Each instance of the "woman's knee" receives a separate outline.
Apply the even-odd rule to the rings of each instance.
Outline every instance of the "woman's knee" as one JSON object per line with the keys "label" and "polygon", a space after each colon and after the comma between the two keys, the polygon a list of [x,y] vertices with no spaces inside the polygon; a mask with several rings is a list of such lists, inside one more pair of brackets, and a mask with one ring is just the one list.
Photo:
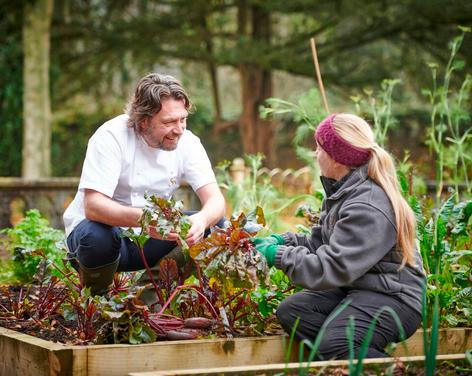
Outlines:
{"label": "woman's knee", "polygon": [[288,332],[291,331],[297,319],[297,308],[292,295],[287,298],[281,302],[276,311],[276,315],[283,328]]}
{"label": "woman's knee", "polygon": [[[355,358],[357,357],[361,348],[364,344],[365,338],[367,334],[366,330],[356,329],[355,327],[351,338],[347,333],[347,323],[343,321],[339,321],[333,320],[325,330],[319,344],[318,351],[320,361],[321,360],[338,359],[347,359],[349,356],[349,349],[351,345],[353,349]],[[378,334],[375,330],[367,351],[367,357],[373,357],[373,353],[377,357],[382,357],[387,355],[383,352],[383,345],[379,342]]]}
{"label": "woman's knee", "polygon": [[[337,328],[333,331],[328,330],[323,333],[321,333],[323,336],[320,341],[317,353],[320,360],[341,359],[347,359],[349,356],[349,342],[346,336],[345,331],[346,327]],[[358,347],[356,343],[353,343],[354,349],[357,349]]]}
{"label": "woman's knee", "polygon": [[[345,340],[339,341],[334,340],[328,335],[321,340],[318,348],[317,357],[320,360],[326,360],[335,359],[340,360],[349,358],[349,342],[347,338]],[[388,356],[383,350],[382,348],[378,348],[371,344],[368,348],[365,357],[368,358],[380,358]],[[362,343],[354,343],[353,346],[354,353],[354,357],[358,358]]]}
{"label": "woman's knee", "polygon": [[347,343],[342,346],[339,346],[334,343],[328,338],[324,337],[319,344],[317,354],[317,358],[320,360],[342,359],[346,359],[348,356],[347,348],[348,349]]}

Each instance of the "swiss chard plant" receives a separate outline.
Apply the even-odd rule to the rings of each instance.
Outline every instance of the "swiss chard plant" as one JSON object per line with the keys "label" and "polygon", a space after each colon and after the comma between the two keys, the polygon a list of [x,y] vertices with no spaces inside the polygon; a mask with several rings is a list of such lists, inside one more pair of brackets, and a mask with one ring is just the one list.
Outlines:
{"label": "swiss chard plant", "polygon": [[201,267],[207,277],[212,278],[226,291],[239,287],[253,288],[261,285],[268,285],[268,267],[265,258],[260,255],[249,241],[249,238],[253,236],[264,227],[265,221],[262,210],[259,206],[256,210],[247,217],[242,213],[236,218],[232,218],[228,227],[224,229],[217,228],[205,239],[190,249],[190,255]]}
{"label": "swiss chard plant", "polygon": [[190,249],[190,255],[194,260],[201,271],[202,279],[207,281],[212,294],[213,304],[218,308],[223,321],[232,333],[240,333],[256,335],[270,332],[277,300],[283,292],[281,290],[278,294],[271,294],[271,282],[268,266],[265,259],[257,251],[249,240],[253,236],[257,234],[266,224],[262,208],[258,207],[246,216],[244,213],[232,218],[225,229],[214,229],[208,237]]}
{"label": "swiss chard plant", "polygon": [[[140,220],[141,231],[137,234],[131,229],[125,232],[123,236],[128,236],[138,247],[144,264],[158,298],[155,306],[160,308],[157,313],[144,312],[144,322],[154,330],[158,338],[176,339],[195,338],[202,334],[198,328],[187,328],[180,318],[166,311],[174,312],[177,307],[185,309],[177,311],[183,317],[190,312],[204,312],[213,316],[214,321],[219,319],[218,313],[204,293],[205,284],[201,277],[198,285],[185,283],[173,259],[162,259],[159,265],[159,278],[155,279],[145,257],[143,248],[145,243],[149,238],[147,230],[151,225],[164,238],[172,232],[177,234],[184,252],[188,252],[188,247],[185,241],[186,236],[191,226],[189,219],[181,210],[183,206],[181,201],[168,200],[153,195],[145,197],[149,204],[143,210],[143,214]],[[206,309],[195,309],[196,304],[201,308],[206,307]]]}
{"label": "swiss chard plant", "polygon": [[[188,249],[185,239],[188,232],[191,226],[187,216],[180,210],[183,206],[182,202],[171,199],[167,200],[163,198],[153,195],[145,195],[147,204],[143,209],[143,213],[140,219],[139,223],[141,227],[139,233],[130,228],[122,234],[131,239],[137,246],[139,250],[141,258],[158,297],[158,304],[162,306],[165,302],[165,298],[159,285],[155,279],[144,255],[144,245],[150,237],[148,234],[148,228],[153,227],[164,238],[172,232],[177,234],[183,249]],[[164,266],[163,270],[167,270]]]}
{"label": "swiss chard plant", "polygon": [[143,213],[140,222],[143,234],[146,231],[148,227],[154,227],[160,234],[164,238],[172,232],[176,233],[183,248],[184,249],[189,249],[185,240],[188,232],[191,226],[191,224],[186,215],[182,212],[183,204],[184,202],[172,199],[166,199],[153,195],[145,195],[145,197],[147,204],[143,209]]}
{"label": "swiss chard plant", "polygon": [[129,286],[127,289],[122,287],[120,292],[116,294],[108,294],[105,296],[98,296],[94,297],[93,303],[106,323],[101,329],[98,335],[98,341],[104,343],[127,343],[134,344],[154,342],[156,339],[156,334],[146,320],[148,311],[148,307],[139,299],[139,294],[144,287],[139,287]]}

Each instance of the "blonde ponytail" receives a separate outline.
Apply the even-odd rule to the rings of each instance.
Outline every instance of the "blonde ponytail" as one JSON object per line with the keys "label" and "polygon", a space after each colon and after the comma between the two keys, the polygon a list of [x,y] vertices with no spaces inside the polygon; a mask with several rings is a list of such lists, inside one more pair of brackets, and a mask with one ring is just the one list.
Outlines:
{"label": "blonde ponytail", "polygon": [[391,202],[395,215],[395,219],[397,231],[397,247],[403,252],[402,267],[406,264],[413,266],[415,265],[415,248],[416,222],[414,214],[407,202],[402,195],[396,173],[395,165],[391,156],[375,142],[373,133],[369,125],[362,119],[354,115],[346,114],[337,114],[333,121],[333,125],[338,133],[344,140],[357,147],[367,149],[371,152],[371,158],[368,164],[368,176],[383,189]]}
{"label": "blonde ponytail", "polygon": [[415,264],[414,250],[415,244],[416,220],[412,210],[402,195],[396,174],[396,170],[391,156],[383,149],[379,146],[375,144],[371,150],[372,156],[368,166],[368,171],[369,177],[384,189],[391,203],[395,213],[397,232],[397,246],[403,252],[402,267],[407,263],[413,267]]}

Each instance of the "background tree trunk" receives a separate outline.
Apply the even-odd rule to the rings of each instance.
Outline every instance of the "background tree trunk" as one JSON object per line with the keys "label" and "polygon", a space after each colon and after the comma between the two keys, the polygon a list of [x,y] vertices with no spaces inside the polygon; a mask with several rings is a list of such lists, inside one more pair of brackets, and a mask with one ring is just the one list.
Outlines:
{"label": "background tree trunk", "polygon": [[[275,165],[275,157],[274,132],[273,125],[271,121],[261,119],[259,115],[259,106],[263,105],[265,100],[272,96],[272,77],[271,70],[255,64],[243,62],[240,66],[242,105],[243,108],[240,120],[240,130],[243,152],[247,154],[263,153],[266,157],[265,163],[268,167]],[[268,11],[258,6],[252,6],[248,9],[244,0],[239,3],[239,19],[238,19],[240,35],[249,35],[253,42],[257,45],[266,47],[270,45],[271,28],[270,25],[270,15]],[[250,30],[248,30],[248,19],[250,19]]]}
{"label": "background tree trunk", "polygon": [[51,176],[51,163],[50,159],[51,147],[51,114],[49,77],[50,57],[50,28],[53,5],[53,0],[38,0],[26,3],[23,24],[23,49],[24,53],[23,72],[23,120],[22,177],[30,179]]}
{"label": "background tree trunk", "polygon": [[272,96],[272,91],[271,72],[253,65],[243,64],[240,69],[242,88],[242,102],[243,110],[240,121],[242,146],[244,154],[254,154],[260,152],[266,156],[265,165],[269,166],[273,166],[275,161],[274,144],[274,132],[272,122],[260,118],[259,113],[259,106],[263,105],[265,100]]}

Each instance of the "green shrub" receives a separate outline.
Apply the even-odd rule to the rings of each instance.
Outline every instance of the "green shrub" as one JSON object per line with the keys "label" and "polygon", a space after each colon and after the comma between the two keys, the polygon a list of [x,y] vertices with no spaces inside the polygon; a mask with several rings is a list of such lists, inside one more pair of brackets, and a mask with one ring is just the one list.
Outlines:
{"label": "green shrub", "polygon": [[6,251],[11,255],[11,259],[5,263],[1,279],[7,280],[11,283],[31,283],[42,257],[33,255],[34,251],[42,251],[47,256],[48,260],[55,263],[60,266],[63,266],[62,258],[66,257],[63,245],[64,237],[64,232],[50,227],[48,220],[43,217],[38,210],[34,209],[28,211],[25,217],[22,221],[12,228],[5,229],[0,232],[7,236],[1,240]]}

